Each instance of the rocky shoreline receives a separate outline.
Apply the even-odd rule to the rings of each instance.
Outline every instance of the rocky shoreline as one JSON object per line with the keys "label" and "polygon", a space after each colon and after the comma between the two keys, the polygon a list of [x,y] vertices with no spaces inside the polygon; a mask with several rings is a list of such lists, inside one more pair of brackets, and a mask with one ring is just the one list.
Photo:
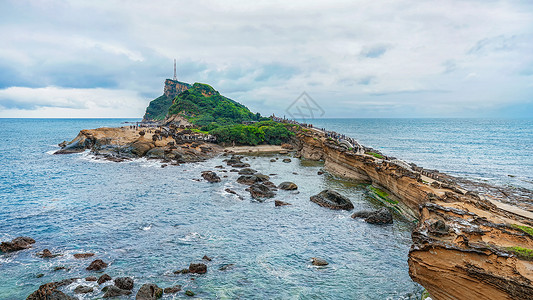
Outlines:
{"label": "rocky shoreline", "polygon": [[[518,195],[527,200],[515,205],[518,198],[511,197],[497,188],[451,177],[437,171],[430,171],[383,156],[379,157],[351,151],[319,130],[308,129],[295,125],[290,128],[295,134],[291,144],[273,150],[279,153],[287,153],[290,149],[295,157],[311,160],[322,160],[326,171],[334,175],[368,184],[369,192],[387,208],[372,212],[365,211],[353,213],[352,218],[362,218],[369,223],[384,224],[392,221],[391,210],[418,224],[412,233],[413,244],[409,254],[409,273],[413,280],[425,287],[433,299],[485,298],[504,299],[524,299],[533,297],[533,229],[533,218],[531,200],[526,192]],[[161,160],[165,166],[206,160],[221,154],[227,157],[225,163],[240,175],[237,182],[248,186],[247,190],[253,199],[260,202],[275,196],[278,189],[297,191],[297,186],[291,182],[284,182],[277,186],[269,180],[269,176],[261,174],[254,170],[237,155],[215,144],[198,139],[188,140],[176,135],[193,135],[190,131],[163,132],[156,129],[142,129],[131,127],[103,128],[81,131],[75,139],[68,143],[64,142],[57,154],[79,153],[88,150],[98,157],[118,162],[141,157]],[[329,209],[354,209],[349,200],[334,191],[324,191],[317,195],[311,196],[309,200]],[[56,289],[68,283],[55,282],[41,286],[32,299],[47,299],[38,296],[57,293]],[[205,182],[216,183],[223,179],[214,171],[210,170],[201,174]],[[28,238],[21,238],[3,246],[15,245],[19,242],[25,242],[18,250],[31,248]],[[285,206],[291,204],[277,199],[275,206]],[[157,285],[145,288],[151,291],[159,291]],[[253,149],[247,148],[243,153],[254,153]],[[79,291],[90,289],[80,285]],[[242,198],[235,191],[225,190]],[[501,192],[495,196],[491,191]],[[112,288],[113,292],[122,292]]]}

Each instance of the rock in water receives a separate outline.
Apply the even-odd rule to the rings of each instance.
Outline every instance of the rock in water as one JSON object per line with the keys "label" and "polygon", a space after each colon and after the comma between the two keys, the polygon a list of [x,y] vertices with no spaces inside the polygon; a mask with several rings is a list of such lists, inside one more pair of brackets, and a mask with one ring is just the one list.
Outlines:
{"label": "rock in water", "polygon": [[313,265],[318,266],[325,266],[329,264],[326,260],[319,258],[314,257],[310,259],[312,260],[312,263]]}
{"label": "rock in water", "polygon": [[281,161],[285,163],[290,163],[291,161],[291,159],[290,158],[286,158]]}
{"label": "rock in water", "polygon": [[129,277],[119,277],[114,280],[115,286],[119,287],[121,289],[127,290],[131,290],[133,289],[134,283],[133,279]]}
{"label": "rock in water", "polygon": [[2,242],[0,245],[0,251],[5,252],[5,253],[10,252],[17,251],[29,248],[32,246],[30,245],[35,243],[35,240],[29,237],[18,237],[9,242]]}
{"label": "rock in water", "polygon": [[155,300],[161,297],[163,293],[163,289],[159,288],[156,284],[147,283],[149,284],[146,284],[142,285],[137,294],[135,299],[138,300]]}
{"label": "rock in water", "polygon": [[42,252],[38,253],[37,252],[37,256],[41,257],[42,258],[52,258],[57,256],[60,254],[55,254],[55,255],[51,253],[52,252],[48,249],[44,249]]}
{"label": "rock in water", "polygon": [[98,279],[94,276],[89,276],[84,279],[87,281],[97,281]]}
{"label": "rock in water", "polygon": [[25,299],[28,300],[75,300],[76,298],[71,297],[58,290],[57,291],[58,283],[54,282],[51,283],[48,283],[40,286],[39,289],[34,292]]}
{"label": "rock in water", "polygon": [[103,294],[103,298],[107,298],[116,297],[124,295],[130,295],[132,291],[128,290],[124,290],[117,287],[113,285],[109,285],[111,286],[107,286],[107,289],[104,295]]}
{"label": "rock in water", "polygon": [[378,210],[373,212],[369,211],[362,211],[354,213],[351,217],[354,218],[364,218],[365,222],[372,224],[389,224],[393,223],[392,213],[386,208],[383,207]]}
{"label": "rock in water", "polygon": [[283,182],[279,184],[278,188],[282,189],[283,190],[294,190],[298,189],[298,187],[295,183],[291,182]]}
{"label": "rock in water", "polygon": [[284,202],[279,200],[275,200],[275,204],[276,208],[278,206],[284,206],[291,205],[290,203]]}
{"label": "rock in water", "polygon": [[250,185],[249,191],[253,199],[260,200],[264,199],[265,198],[271,198],[275,196],[275,193],[270,190],[270,188],[265,185],[261,183],[256,183],[251,186]]}
{"label": "rock in water", "polygon": [[176,285],[172,287],[168,287],[163,290],[164,293],[167,294],[177,293],[177,292],[181,291],[182,287],[181,285]]}
{"label": "rock in water", "polygon": [[78,294],[82,294],[89,293],[93,292],[93,288],[89,286],[79,285],[74,289],[74,293]]}
{"label": "rock in water", "polygon": [[252,175],[256,173],[257,173],[257,171],[253,169],[249,168],[243,168],[245,169],[241,169],[238,173],[240,175]]}
{"label": "rock in water", "polygon": [[107,267],[109,265],[103,261],[99,259],[96,260],[95,260],[85,269],[89,270],[98,271],[103,269]]}
{"label": "rock in water", "polygon": [[189,267],[189,272],[192,273],[203,274],[207,272],[207,267],[205,264],[201,263],[194,264],[196,263],[191,263]]}
{"label": "rock in water", "polygon": [[105,274],[101,275],[98,279],[97,283],[101,285],[102,284],[112,279],[108,274]]}
{"label": "rock in water", "polygon": [[215,172],[211,171],[203,171],[202,173],[202,177],[207,181],[211,183],[221,182],[221,179]]}
{"label": "rock in water", "polygon": [[202,259],[208,261],[212,261],[212,259],[206,255],[204,255]]}
{"label": "rock in water", "polygon": [[343,196],[337,192],[330,190],[324,190],[318,194],[310,197],[311,201],[321,206],[337,210],[350,210],[354,208],[353,204],[347,197]]}
{"label": "rock in water", "polygon": [[72,256],[77,259],[81,259],[91,257],[95,255],[94,253],[77,253]]}

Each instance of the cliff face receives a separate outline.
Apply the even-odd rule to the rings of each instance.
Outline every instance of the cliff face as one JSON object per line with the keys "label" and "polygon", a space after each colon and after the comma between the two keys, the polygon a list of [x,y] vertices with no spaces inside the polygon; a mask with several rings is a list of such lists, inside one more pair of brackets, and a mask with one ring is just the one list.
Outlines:
{"label": "cliff face", "polygon": [[533,216],[530,212],[493,201],[489,196],[468,192],[448,182],[439,182],[411,169],[405,165],[363,154],[355,154],[338,145],[335,141],[325,138],[322,133],[313,129],[303,129],[294,127],[299,156],[313,160],[324,160],[326,170],[336,175],[368,183],[388,193],[388,200],[382,202],[411,220],[419,222],[412,234],[413,243],[408,258],[410,277],[425,287],[434,299],[533,299],[533,239]]}
{"label": "cliff face", "polygon": [[146,110],[146,112],[143,118],[143,122],[154,121],[159,121],[164,120],[168,113],[169,109],[173,103],[174,98],[179,94],[187,90],[192,86],[189,84],[169,79],[165,79],[164,94],[150,102]]}
{"label": "cliff face", "polygon": [[165,82],[164,91],[164,95],[168,98],[172,99],[179,94],[184,91],[188,90],[191,86],[190,84],[182,82],[176,80],[166,79]]}

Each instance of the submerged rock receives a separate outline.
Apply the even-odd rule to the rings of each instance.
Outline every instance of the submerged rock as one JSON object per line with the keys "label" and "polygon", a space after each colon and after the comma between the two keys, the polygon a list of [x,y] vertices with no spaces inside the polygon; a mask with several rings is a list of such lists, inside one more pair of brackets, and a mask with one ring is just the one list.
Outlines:
{"label": "submerged rock", "polygon": [[238,183],[248,185],[252,185],[255,183],[259,182],[263,182],[268,181],[268,176],[260,174],[255,174],[257,175],[244,175],[240,176],[237,180]]}
{"label": "submerged rock", "polygon": [[202,177],[207,181],[211,183],[221,182],[221,179],[215,172],[211,171],[203,171],[202,173]]}
{"label": "submerged rock", "polygon": [[177,293],[177,292],[181,291],[182,287],[181,285],[176,285],[172,287],[168,287],[163,290],[164,293],[167,294]]}
{"label": "submerged rock", "polygon": [[337,210],[350,210],[354,208],[352,202],[346,197],[342,195],[337,192],[330,190],[324,190],[318,194],[310,197],[311,201],[321,206]]}
{"label": "submerged rock", "polygon": [[189,290],[188,289],[185,293],[185,295],[186,295],[191,297],[195,295],[195,293]]}
{"label": "submerged rock", "polygon": [[103,296],[103,298],[107,298],[116,297],[124,295],[130,295],[132,292],[129,290],[120,289],[120,288],[113,285],[111,285],[106,287],[105,293]]}
{"label": "submerged rock", "polygon": [[252,175],[256,173],[257,171],[253,169],[249,168],[244,168],[239,171],[238,170],[238,174],[243,175]]}
{"label": "submerged rock", "polygon": [[104,274],[102,275],[98,278],[97,283],[101,285],[102,284],[112,279],[108,274]]}
{"label": "submerged rock", "polygon": [[67,295],[56,289],[61,285],[56,282],[51,282],[53,283],[48,283],[40,286],[39,289],[34,292],[27,297],[26,300],[75,300],[76,298]]}
{"label": "submerged rock", "polygon": [[207,265],[206,265],[202,263],[191,263],[189,267],[189,272],[192,273],[203,274],[207,272]]}
{"label": "submerged rock", "polygon": [[30,248],[33,243],[34,245],[35,241],[35,240],[29,237],[18,237],[9,242],[2,242],[0,245],[0,251],[5,252],[12,252]]}
{"label": "submerged rock", "polygon": [[206,255],[204,255],[202,259],[208,261],[212,261],[212,259]]}
{"label": "submerged rock", "polygon": [[283,182],[279,184],[278,188],[282,189],[283,190],[294,190],[298,189],[298,187],[295,183],[291,182]]}
{"label": "submerged rock", "polygon": [[78,294],[82,294],[89,293],[93,292],[93,287],[81,285],[79,285],[74,289],[74,293]]}
{"label": "submerged rock", "polygon": [[72,256],[77,259],[81,259],[91,257],[95,255],[94,253],[77,253]]}
{"label": "submerged rock", "polygon": [[162,289],[155,284],[149,283],[142,285],[137,294],[135,299],[138,300],[155,300],[162,297],[163,293],[163,289]]}
{"label": "submerged rock", "polygon": [[119,277],[114,280],[115,286],[119,287],[121,289],[128,290],[132,290],[134,286],[134,282],[132,278],[128,277]]}
{"label": "submerged rock", "polygon": [[97,281],[98,279],[94,276],[89,276],[84,279],[87,281]]}
{"label": "submerged rock", "polygon": [[286,158],[281,161],[285,163],[290,163],[291,161],[291,159],[290,158]]}
{"label": "submerged rock", "polygon": [[393,223],[392,213],[386,208],[383,207],[376,211],[362,211],[354,213],[351,217],[354,218],[364,218],[365,222],[372,224],[389,224]]}
{"label": "submerged rock", "polygon": [[221,271],[225,271],[231,269],[236,265],[234,264],[225,264],[219,267],[220,272]]}
{"label": "submerged rock", "polygon": [[275,206],[283,206],[292,205],[292,204],[282,201],[278,200],[275,200]]}
{"label": "submerged rock", "polygon": [[253,199],[260,200],[264,199],[265,198],[271,198],[275,196],[275,193],[271,191],[269,187],[264,184],[260,183],[254,183],[254,184],[250,186],[249,191]]}
{"label": "submerged rock", "polygon": [[37,253],[37,257],[38,256],[42,258],[53,258],[61,255],[59,254],[52,254],[50,250],[49,249],[45,249],[41,252]]}
{"label": "submerged rock", "polygon": [[91,262],[91,264],[85,269],[89,270],[98,271],[103,269],[107,267],[109,265],[100,259],[98,259]]}
{"label": "submerged rock", "polygon": [[318,266],[325,266],[329,264],[326,260],[319,258],[314,257],[310,259],[312,260],[312,263],[313,265]]}

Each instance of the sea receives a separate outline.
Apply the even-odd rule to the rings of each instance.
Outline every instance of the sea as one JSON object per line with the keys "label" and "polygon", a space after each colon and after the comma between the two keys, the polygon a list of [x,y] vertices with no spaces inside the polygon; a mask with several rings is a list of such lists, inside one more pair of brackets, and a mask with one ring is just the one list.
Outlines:
{"label": "sea", "polygon": [[[419,299],[424,289],[409,278],[407,259],[411,241],[410,233],[414,225],[396,215],[392,225],[376,226],[350,217],[351,212],[325,209],[309,201],[309,197],[325,189],[333,189],[350,198],[355,207],[354,211],[379,208],[380,204],[369,196],[365,186],[327,174],[317,175],[323,167],[323,163],[292,158],[289,164],[280,161],[287,156],[275,155],[248,156],[244,159],[255,169],[270,176],[273,183],[292,181],[298,185],[298,191],[277,191],[276,198],[261,202],[253,201],[242,185],[236,183],[237,173],[214,167],[224,165],[222,156],[204,162],[164,167],[159,161],[142,159],[119,163],[98,160],[87,152],[69,155],[53,155],[60,142],[73,139],[81,129],[120,126],[140,120],[132,119],[0,119],[0,241],[7,241],[19,236],[29,236],[37,240],[31,249],[0,255],[0,299],[24,299],[44,283],[70,278],[81,278],[62,289],[70,295],[78,284],[94,287],[93,293],[75,295],[80,299],[102,298],[102,288],[112,282],[99,285],[82,278],[103,274],[85,269],[93,259],[101,259],[110,264],[104,272],[114,278],[128,276],[135,280],[134,294],[120,299],[135,299],[135,293],[143,283],[154,283],[162,287],[181,285],[183,290],[175,294],[164,294],[163,299],[189,298],[183,291],[191,290],[197,299]],[[349,135],[361,143],[420,166],[490,183],[533,188],[533,120],[450,119],[315,119],[313,125]],[[199,275],[173,273],[197,262],[207,263],[208,273]],[[222,177],[222,182],[212,184],[201,180],[201,171],[214,170]],[[46,248],[61,256],[45,259],[35,255]],[[311,264],[311,257],[324,258],[330,264],[320,268]],[[94,258],[74,259],[73,253],[95,252]],[[290,206],[274,207],[274,199],[289,202]],[[234,190],[244,199],[224,191],[228,188]],[[205,254],[211,261],[201,260]]]}

